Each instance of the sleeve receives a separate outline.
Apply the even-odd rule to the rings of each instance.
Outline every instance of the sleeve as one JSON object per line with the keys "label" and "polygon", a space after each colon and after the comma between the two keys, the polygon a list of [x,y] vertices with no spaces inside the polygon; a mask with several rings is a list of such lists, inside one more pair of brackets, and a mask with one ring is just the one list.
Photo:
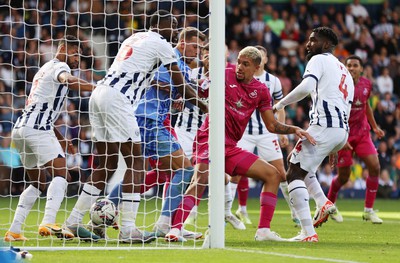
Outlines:
{"label": "sleeve", "polygon": [[163,65],[166,66],[175,63],[177,63],[177,59],[174,51],[170,43],[169,44],[166,40],[162,40],[160,39],[157,50],[159,57]]}
{"label": "sleeve", "polygon": [[156,72],[153,78],[153,80],[157,81],[158,82],[171,83],[171,78],[169,72],[165,66],[160,66],[160,67]]}
{"label": "sleeve", "polygon": [[324,67],[323,60],[323,59],[325,55],[321,54],[322,55],[316,55],[311,58],[306,67],[303,77],[303,79],[307,77],[313,77],[318,83],[318,81],[322,76]]}
{"label": "sleeve", "polygon": [[282,86],[280,81],[276,76],[275,78],[275,84],[273,88],[274,88],[273,95],[273,99],[276,100],[281,100],[283,97]]}
{"label": "sleeve", "polygon": [[272,99],[269,92],[268,88],[264,86],[265,88],[259,90],[262,92],[260,97],[261,97],[258,107],[259,111],[262,112],[266,111],[267,110],[272,110]]}
{"label": "sleeve", "polygon": [[71,73],[71,69],[70,68],[67,64],[63,62],[58,62],[60,63],[55,63],[54,66],[55,68],[53,76],[52,76],[54,81],[59,82],[58,78],[59,76],[62,72],[66,72]]}

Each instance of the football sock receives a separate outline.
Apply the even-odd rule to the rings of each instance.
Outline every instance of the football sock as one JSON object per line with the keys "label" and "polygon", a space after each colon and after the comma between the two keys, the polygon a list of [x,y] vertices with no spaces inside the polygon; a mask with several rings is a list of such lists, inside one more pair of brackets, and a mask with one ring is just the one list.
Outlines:
{"label": "football sock", "polygon": [[373,176],[369,175],[367,178],[366,183],[366,187],[365,204],[365,208],[369,208],[372,210],[376,196],[377,191],[379,184],[379,180],[378,176]]}
{"label": "football sock", "polygon": [[113,202],[116,208],[118,207],[119,203],[122,198],[122,181],[118,183],[114,185],[114,186],[106,198]]}
{"label": "football sock", "polygon": [[88,183],[85,183],[83,187],[82,191],[70,215],[66,221],[67,226],[74,226],[78,225],[82,223],[82,220],[87,211],[89,211],[90,207],[95,203],[100,194],[101,190],[94,186]]}
{"label": "football sock", "polygon": [[237,183],[230,182],[229,184],[231,188],[232,198],[233,201],[235,198],[238,185]]}
{"label": "football sock", "polygon": [[184,221],[186,220],[195,204],[195,198],[196,197],[192,196],[187,195],[189,196],[184,196],[184,197],[181,204],[180,203],[179,207],[174,216],[172,224],[172,227],[175,228],[181,229]]}
{"label": "football sock", "polygon": [[260,216],[258,228],[270,228],[270,224],[274,213],[277,201],[277,197],[274,193],[268,192],[262,192],[260,195]]}
{"label": "football sock", "polygon": [[170,185],[167,190],[166,198],[164,204],[162,208],[162,215],[166,216],[171,217],[181,202],[184,194],[188,185],[189,185],[194,172],[193,166],[188,168],[178,170],[173,177]]}
{"label": "football sock", "polygon": [[332,181],[331,185],[329,189],[328,195],[328,199],[333,203],[335,203],[338,195],[339,190],[341,189],[342,185],[338,177],[339,176],[335,176]]}
{"label": "football sock", "polygon": [[328,200],[323,191],[320,184],[317,179],[316,175],[313,173],[308,173],[306,177],[304,178],[304,182],[306,186],[310,196],[314,199],[318,208],[321,208]]}
{"label": "football sock", "polygon": [[230,183],[229,183],[225,185],[225,215],[231,215],[231,212],[233,200],[232,196]]}
{"label": "football sock", "polygon": [[47,199],[46,201],[44,217],[41,224],[54,224],[55,222],[57,213],[59,209],[64,198],[67,186],[67,182],[65,178],[60,176],[55,176],[51,182],[48,188],[47,193]]}
{"label": "football sock", "polygon": [[41,193],[41,191],[32,185],[29,185],[22,193],[20,196],[13,220],[11,226],[9,230],[12,232],[17,233],[19,234],[21,231],[21,227],[30,211],[32,207]]}
{"label": "football sock", "polygon": [[248,195],[249,189],[249,184],[248,177],[244,176],[242,176],[238,184],[238,197],[239,205],[242,206],[246,206],[247,204]]}
{"label": "football sock", "polygon": [[130,232],[132,229],[136,227],[135,223],[138,210],[140,202],[140,194],[138,193],[128,193],[122,192],[121,206],[120,210],[121,214],[121,231],[124,233]]}
{"label": "football sock", "polygon": [[282,182],[281,182],[279,186],[284,197],[291,211],[293,217],[294,215],[295,217],[295,213],[293,208],[290,203],[289,195],[288,190],[288,185],[286,181]]}
{"label": "football sock", "polygon": [[313,235],[316,233],[313,226],[310,209],[309,204],[309,194],[306,187],[305,183],[301,180],[295,180],[288,184],[289,195],[291,202],[300,222],[302,228],[305,232],[307,236]]}

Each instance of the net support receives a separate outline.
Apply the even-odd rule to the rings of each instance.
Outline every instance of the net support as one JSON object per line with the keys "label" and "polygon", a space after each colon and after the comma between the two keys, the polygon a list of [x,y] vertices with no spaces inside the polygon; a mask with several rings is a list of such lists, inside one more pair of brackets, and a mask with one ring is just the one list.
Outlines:
{"label": "net support", "polygon": [[225,1],[210,1],[210,22],[209,26],[210,30],[210,75],[211,83],[209,95],[210,107],[210,117],[209,146],[210,155],[209,178],[209,227],[208,248],[225,248],[224,207],[224,201],[225,153],[225,91],[224,87],[225,81],[225,15]]}

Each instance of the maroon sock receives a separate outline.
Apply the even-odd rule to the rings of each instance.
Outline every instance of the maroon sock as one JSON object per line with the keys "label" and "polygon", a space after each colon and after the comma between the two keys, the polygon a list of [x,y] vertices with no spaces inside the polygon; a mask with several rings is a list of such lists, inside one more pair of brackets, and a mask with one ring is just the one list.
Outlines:
{"label": "maroon sock", "polygon": [[270,192],[262,192],[260,196],[260,217],[259,224],[258,228],[270,228],[270,224],[274,213],[277,201],[277,196],[274,194]]}
{"label": "maroon sock", "polygon": [[175,228],[181,229],[183,225],[183,224],[189,215],[192,209],[196,202],[196,198],[193,196],[187,196],[185,195],[174,216],[173,215],[172,227]]}
{"label": "maroon sock", "polygon": [[238,184],[238,189],[237,189],[239,205],[242,206],[246,206],[247,204],[248,195],[249,189],[249,184],[248,177],[244,176],[242,176]]}
{"label": "maroon sock", "polygon": [[332,181],[331,186],[330,186],[327,198],[333,203],[335,203],[338,195],[338,193],[342,186],[340,181],[338,177],[339,176],[335,176]]}
{"label": "maroon sock", "polygon": [[374,202],[376,198],[376,195],[379,184],[379,181],[378,176],[373,176],[369,175],[367,178],[366,183],[366,187],[365,204],[365,208],[373,208]]}

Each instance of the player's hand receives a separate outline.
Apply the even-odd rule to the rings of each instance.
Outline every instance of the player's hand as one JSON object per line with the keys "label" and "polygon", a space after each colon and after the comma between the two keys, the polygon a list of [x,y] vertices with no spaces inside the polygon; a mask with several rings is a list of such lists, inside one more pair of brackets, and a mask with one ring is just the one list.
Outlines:
{"label": "player's hand", "polygon": [[373,130],[376,135],[377,135],[378,139],[380,139],[384,137],[385,136],[385,132],[381,129],[378,127],[374,129]]}
{"label": "player's hand", "polygon": [[297,128],[296,131],[296,135],[302,139],[307,139],[312,145],[316,145],[316,142],[314,138],[306,131],[300,128]]}
{"label": "player's hand", "polygon": [[279,135],[279,141],[280,145],[282,148],[286,147],[289,143],[288,137],[285,135]]}
{"label": "player's hand", "polygon": [[337,153],[331,153],[329,156],[329,163],[332,169],[337,165]]}
{"label": "player's hand", "polygon": [[178,99],[178,100],[173,101],[172,106],[172,108],[180,112],[183,111],[184,105],[184,103],[182,99]]}
{"label": "player's hand", "polygon": [[353,147],[349,144],[351,143],[347,142],[346,143],[342,148],[341,150],[353,150]]}

